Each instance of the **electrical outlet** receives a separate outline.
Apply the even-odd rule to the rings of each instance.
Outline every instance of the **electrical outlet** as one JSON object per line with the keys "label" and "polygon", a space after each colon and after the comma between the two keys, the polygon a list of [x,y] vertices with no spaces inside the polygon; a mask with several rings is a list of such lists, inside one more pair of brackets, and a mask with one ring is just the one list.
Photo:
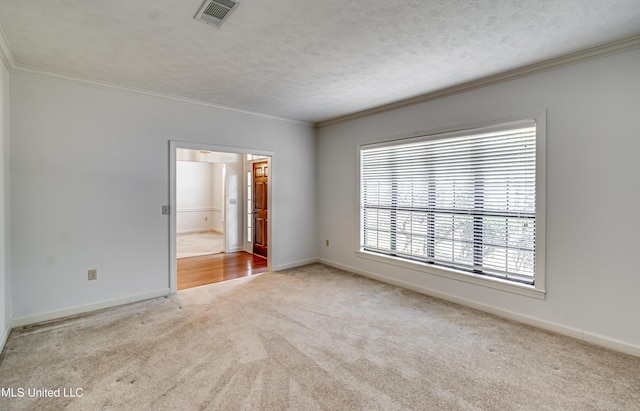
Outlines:
{"label": "electrical outlet", "polygon": [[97,269],[91,269],[89,270],[88,271],[88,280],[97,280]]}
{"label": "electrical outlet", "polygon": [[208,217],[204,217],[204,220],[207,221],[208,221]]}
{"label": "electrical outlet", "polygon": [[329,247],[330,244],[329,239],[326,239],[325,242],[325,246]]}

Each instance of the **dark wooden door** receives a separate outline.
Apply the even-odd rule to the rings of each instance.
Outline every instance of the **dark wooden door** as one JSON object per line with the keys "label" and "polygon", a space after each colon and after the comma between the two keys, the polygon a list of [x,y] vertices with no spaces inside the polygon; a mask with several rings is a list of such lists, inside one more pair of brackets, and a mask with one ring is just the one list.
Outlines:
{"label": "dark wooden door", "polygon": [[253,253],[267,258],[268,240],[268,179],[269,173],[268,162],[264,162],[258,162],[253,164],[253,223],[254,230],[253,237]]}

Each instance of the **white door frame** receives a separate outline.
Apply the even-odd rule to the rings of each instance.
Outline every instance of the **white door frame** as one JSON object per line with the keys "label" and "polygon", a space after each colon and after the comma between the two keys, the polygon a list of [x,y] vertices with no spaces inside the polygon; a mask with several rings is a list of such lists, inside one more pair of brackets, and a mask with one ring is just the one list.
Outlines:
{"label": "white door frame", "polygon": [[[176,184],[176,154],[178,148],[196,150],[204,150],[214,152],[221,152],[237,154],[252,154],[268,156],[267,160],[269,163],[270,175],[268,189],[268,229],[269,246],[267,250],[267,256],[268,270],[272,271],[273,242],[272,228],[274,223],[274,207],[276,202],[273,199],[275,179],[274,161],[275,153],[272,151],[267,151],[260,149],[254,149],[183,141],[173,140],[169,140],[169,204],[170,208],[169,221],[169,287],[172,294],[177,292],[176,232],[176,213],[177,209]],[[246,188],[241,186],[242,199],[238,198],[237,201],[242,201],[242,207],[240,212],[244,217],[246,204]],[[246,230],[242,230],[243,234],[243,244]],[[227,200],[225,197],[225,211],[227,207]],[[225,216],[225,225],[228,223],[226,214]],[[225,226],[225,237],[227,230]],[[244,165],[244,158],[241,163]]]}

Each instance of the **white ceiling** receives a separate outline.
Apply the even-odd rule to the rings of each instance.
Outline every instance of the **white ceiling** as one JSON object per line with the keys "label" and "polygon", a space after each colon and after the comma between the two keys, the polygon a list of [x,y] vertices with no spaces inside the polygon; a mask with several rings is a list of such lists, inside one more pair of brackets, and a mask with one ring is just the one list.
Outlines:
{"label": "white ceiling", "polygon": [[241,4],[220,29],[193,20],[203,0],[0,0],[0,21],[18,68],[32,68],[65,75],[104,81],[160,93],[184,97],[244,110],[311,122],[326,120],[442,89],[519,67],[619,40],[640,35],[640,0],[348,0],[238,0]]}

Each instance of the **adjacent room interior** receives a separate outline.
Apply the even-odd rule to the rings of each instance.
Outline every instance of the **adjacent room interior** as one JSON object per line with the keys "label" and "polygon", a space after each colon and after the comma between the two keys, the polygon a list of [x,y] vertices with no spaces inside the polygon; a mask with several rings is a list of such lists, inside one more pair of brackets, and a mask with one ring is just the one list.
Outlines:
{"label": "adjacent room interior", "polygon": [[[226,198],[225,189],[225,162],[213,157],[217,154],[203,150],[199,151],[179,149],[176,162],[177,208],[177,229],[176,246],[178,259],[221,253],[225,253],[225,229],[224,206]],[[198,159],[196,155],[201,155],[203,159]]]}
{"label": "adjacent room interior", "polygon": [[640,278],[638,271],[640,184],[640,6],[637,0],[485,2],[252,0],[30,1],[0,1],[0,409],[636,409],[640,401]]}
{"label": "adjacent room interior", "polygon": [[268,268],[267,258],[268,220],[268,173],[270,160],[269,156],[177,148],[175,165],[176,181],[176,234],[175,238],[177,266],[177,289],[182,290],[194,287],[266,272]]}

